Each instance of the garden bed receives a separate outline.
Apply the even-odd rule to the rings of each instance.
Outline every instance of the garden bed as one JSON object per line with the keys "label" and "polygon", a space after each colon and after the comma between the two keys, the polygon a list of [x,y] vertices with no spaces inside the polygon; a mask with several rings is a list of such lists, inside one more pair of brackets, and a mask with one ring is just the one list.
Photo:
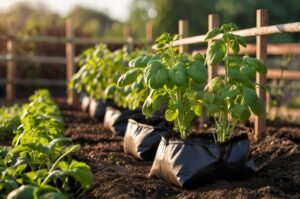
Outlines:
{"label": "garden bed", "polygon": [[252,144],[252,153],[258,167],[263,167],[258,173],[250,178],[239,181],[219,181],[191,190],[182,189],[169,184],[161,180],[147,177],[153,162],[146,162],[137,160],[123,153],[123,137],[114,137],[112,133],[104,129],[103,125],[95,120],[90,119],[88,114],[82,112],[79,106],[69,106],[61,104],[62,112],[66,125],[66,130],[65,135],[72,137],[75,143],[79,143],[82,147],[80,151],[76,154],[76,158],[89,164],[93,170],[94,176],[93,185],[83,198],[163,198],[171,197],[185,198],[274,198],[300,198],[300,125],[296,125],[281,123],[280,126],[271,123],[268,127],[268,136],[261,142],[257,144]]}

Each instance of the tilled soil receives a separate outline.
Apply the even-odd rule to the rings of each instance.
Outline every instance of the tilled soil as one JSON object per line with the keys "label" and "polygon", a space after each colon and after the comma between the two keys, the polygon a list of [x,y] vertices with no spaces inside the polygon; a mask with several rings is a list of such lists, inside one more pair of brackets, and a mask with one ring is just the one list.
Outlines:
{"label": "tilled soil", "polygon": [[260,171],[250,178],[238,181],[219,181],[191,190],[183,189],[169,184],[159,179],[154,179],[148,177],[152,162],[146,162],[137,160],[123,153],[122,137],[114,137],[111,132],[105,130],[99,121],[91,119],[87,114],[82,112],[79,107],[73,106],[61,105],[62,111],[66,125],[66,130],[65,135],[71,137],[75,143],[79,143],[82,147],[80,151],[76,154],[76,158],[89,164],[93,170],[94,176],[92,188],[86,192],[83,198],[207,198],[268,198],[300,198],[300,125],[283,124],[277,125],[272,124],[268,128],[268,136],[259,143],[251,143],[252,154]]}

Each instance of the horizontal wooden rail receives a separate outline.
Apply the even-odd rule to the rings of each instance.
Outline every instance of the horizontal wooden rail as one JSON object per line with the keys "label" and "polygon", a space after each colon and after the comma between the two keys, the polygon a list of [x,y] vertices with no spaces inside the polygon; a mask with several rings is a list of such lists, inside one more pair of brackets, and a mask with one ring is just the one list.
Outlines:
{"label": "horizontal wooden rail", "polygon": [[[293,22],[295,23],[290,23],[275,25],[260,27],[258,27],[234,31],[231,33],[245,37],[251,37],[261,35],[268,35],[280,33],[295,32],[300,32],[300,22]],[[194,36],[185,38],[178,40],[173,43],[173,46],[177,46],[188,45],[207,42],[205,40],[205,35],[197,35],[199,36]],[[218,35],[213,39],[220,39],[222,35]],[[156,45],[154,45],[152,49],[156,49]]]}
{"label": "horizontal wooden rail", "polygon": [[18,85],[31,85],[48,86],[66,86],[66,82],[65,80],[61,80],[41,79],[14,79],[13,81],[9,81],[6,79],[1,78],[0,80],[0,84],[4,84],[11,83]]}
{"label": "horizontal wooden rail", "polygon": [[64,44],[68,42],[72,42],[75,44],[94,44],[101,43],[114,44],[118,44],[122,45],[126,43],[139,44],[148,44],[149,42],[150,41],[142,40],[130,40],[122,38],[118,39],[118,38],[111,39],[113,38],[97,38],[79,37],[75,37],[71,39],[65,38],[67,37],[46,36],[30,36],[26,35],[22,36],[12,35],[0,35],[0,40],[6,40],[11,39],[15,41],[22,42],[40,42],[45,43],[60,44]]}
{"label": "horizontal wooden rail", "polygon": [[11,57],[4,55],[0,55],[0,61],[6,61],[10,60],[17,61],[34,62],[35,63],[46,63],[61,64],[65,64],[66,62],[65,58],[63,57],[56,57],[50,56],[52,57],[46,56],[32,56],[30,55],[26,56],[22,55]]}
{"label": "horizontal wooden rail", "polygon": [[[296,54],[300,54],[300,44],[296,43],[284,43],[280,44],[269,44],[267,45],[267,49],[268,55],[283,55]],[[256,45],[254,44],[248,44],[246,48],[241,46],[239,54],[255,54],[256,52]],[[200,53],[204,54],[205,52],[206,54],[206,49],[201,50],[193,51],[193,54]]]}
{"label": "horizontal wooden rail", "polygon": [[[268,79],[278,79],[282,78],[286,80],[296,80],[300,81],[300,71],[284,70],[283,73],[283,77],[281,77],[281,70],[279,69],[268,69],[267,76]],[[224,75],[224,68],[218,68],[218,75]]]}

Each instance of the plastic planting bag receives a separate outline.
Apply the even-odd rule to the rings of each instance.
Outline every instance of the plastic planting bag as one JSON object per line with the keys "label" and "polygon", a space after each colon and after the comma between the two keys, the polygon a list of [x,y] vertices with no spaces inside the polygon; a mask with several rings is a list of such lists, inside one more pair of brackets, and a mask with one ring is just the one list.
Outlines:
{"label": "plastic planting bag", "polygon": [[85,96],[82,97],[81,108],[82,111],[84,112],[88,112],[89,111],[90,101],[91,103],[91,98],[85,95]]}
{"label": "plastic planting bag", "polygon": [[201,184],[205,184],[220,179],[232,180],[241,178],[256,172],[256,167],[253,159],[251,156],[249,141],[247,135],[245,134],[235,137],[228,141],[223,143],[214,143],[211,133],[202,135],[200,133],[201,137],[197,138],[182,140],[171,138],[164,136],[161,141],[158,148],[150,173],[150,177],[157,177],[179,186],[187,188],[190,187],[195,187]]}
{"label": "plastic planting bag", "polygon": [[162,134],[168,131],[168,127],[159,120],[146,124],[145,125],[145,121],[139,122],[138,118],[128,119],[128,124],[124,138],[123,147],[125,153],[142,160],[153,160],[155,156],[157,149],[161,139]]}
{"label": "plastic planting bag", "polygon": [[106,109],[105,115],[104,118],[104,127],[114,133],[115,135],[120,136],[124,136],[127,127],[128,121],[128,119],[134,115],[140,113],[140,111],[136,110],[133,111],[129,110],[121,110],[108,106]]}
{"label": "plastic planting bag", "polygon": [[114,104],[112,100],[104,101],[103,99],[95,100],[97,99],[92,99],[90,102],[89,109],[89,113],[90,117],[98,119],[103,121],[105,114],[107,106],[112,106]]}

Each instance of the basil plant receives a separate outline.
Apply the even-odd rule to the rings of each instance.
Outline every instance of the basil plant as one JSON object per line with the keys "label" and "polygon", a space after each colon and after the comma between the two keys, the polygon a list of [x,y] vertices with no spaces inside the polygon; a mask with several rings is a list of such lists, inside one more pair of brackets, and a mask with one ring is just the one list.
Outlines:
{"label": "basil plant", "polygon": [[201,56],[196,56],[193,58],[189,58],[179,53],[177,49],[172,46],[173,42],[178,39],[177,35],[172,36],[168,34],[162,34],[157,40],[158,51],[156,54],[140,56],[129,62],[129,69],[118,81],[119,86],[136,85],[141,82],[145,85],[145,89],[148,90],[148,94],[142,108],[143,114],[149,117],[155,112],[160,109],[166,104],[165,117],[167,121],[174,121],[174,130],[184,139],[188,137],[192,132],[192,121],[196,115],[200,115],[202,112],[202,107],[198,100],[199,100],[204,91],[205,84],[207,80],[207,70],[204,64],[204,58]]}
{"label": "basil plant", "polygon": [[232,24],[223,24],[220,28],[216,28],[206,34],[206,40],[212,39],[217,35],[221,34],[221,39],[212,41],[212,44],[208,47],[206,57],[206,64],[214,66],[223,65],[225,70],[225,74],[214,78],[206,85],[204,93],[202,97],[202,103],[205,105],[208,115],[214,117],[216,126],[214,137],[216,142],[224,142],[233,136],[235,128],[238,123],[247,121],[252,113],[259,116],[263,113],[264,109],[263,103],[256,94],[256,87],[264,85],[258,85],[253,81],[257,72],[260,73],[266,74],[267,70],[263,62],[257,59],[247,56],[238,56],[240,45],[246,47],[247,44],[244,38],[238,35],[235,35],[231,32],[238,29],[236,25]]}

